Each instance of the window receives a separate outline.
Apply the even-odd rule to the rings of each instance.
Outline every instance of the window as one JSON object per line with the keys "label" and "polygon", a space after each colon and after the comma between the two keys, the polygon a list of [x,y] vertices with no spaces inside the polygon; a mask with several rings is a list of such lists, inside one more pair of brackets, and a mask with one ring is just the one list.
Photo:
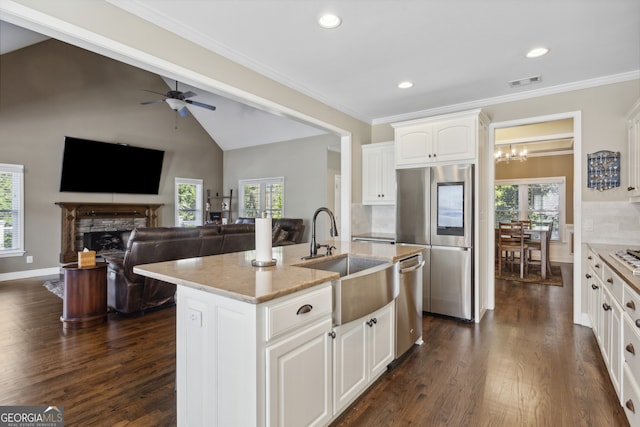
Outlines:
{"label": "window", "polygon": [[203,180],[197,179],[175,178],[175,225],[182,227],[191,227],[203,224]]}
{"label": "window", "polygon": [[0,164],[0,257],[21,256],[24,254],[24,235],[23,231],[24,219],[24,187],[23,183],[24,175],[24,165]]}
{"label": "window", "polygon": [[283,200],[284,188],[284,177],[272,178],[243,180],[239,180],[239,216],[252,218],[261,217],[261,212],[266,211],[268,216],[275,218],[282,218],[284,214],[284,204]]}
{"label": "window", "polygon": [[561,240],[565,216],[564,208],[565,204],[565,177],[510,180],[497,180],[495,188],[495,224],[497,228],[499,222],[508,222],[514,219],[528,219],[532,221],[532,225],[543,225],[553,221],[552,240]]}

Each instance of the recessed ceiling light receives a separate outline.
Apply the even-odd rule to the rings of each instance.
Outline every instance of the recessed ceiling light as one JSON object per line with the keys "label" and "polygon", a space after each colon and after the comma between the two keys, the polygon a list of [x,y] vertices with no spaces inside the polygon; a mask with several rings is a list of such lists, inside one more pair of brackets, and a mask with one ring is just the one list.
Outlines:
{"label": "recessed ceiling light", "polygon": [[403,89],[407,89],[412,87],[413,85],[413,83],[409,81],[403,81],[398,84],[398,88]]}
{"label": "recessed ceiling light", "polygon": [[336,15],[332,14],[323,14],[318,20],[319,25],[324,28],[329,29],[337,28],[337,27],[341,25],[341,18]]}
{"label": "recessed ceiling light", "polygon": [[526,58],[537,58],[543,56],[549,52],[549,49],[545,47],[538,47],[531,50],[525,54]]}

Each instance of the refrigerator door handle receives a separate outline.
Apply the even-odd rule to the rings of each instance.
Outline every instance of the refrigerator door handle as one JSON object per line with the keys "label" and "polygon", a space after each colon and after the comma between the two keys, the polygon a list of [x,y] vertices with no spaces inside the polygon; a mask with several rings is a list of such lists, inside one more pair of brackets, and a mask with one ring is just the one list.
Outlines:
{"label": "refrigerator door handle", "polygon": [[418,270],[424,266],[425,264],[425,260],[422,260],[419,264],[406,268],[400,270],[400,274],[404,274],[412,272]]}

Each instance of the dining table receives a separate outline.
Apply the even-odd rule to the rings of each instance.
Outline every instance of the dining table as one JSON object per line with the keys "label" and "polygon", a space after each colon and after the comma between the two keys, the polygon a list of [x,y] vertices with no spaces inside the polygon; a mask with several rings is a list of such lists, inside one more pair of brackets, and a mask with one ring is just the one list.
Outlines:
{"label": "dining table", "polygon": [[[541,243],[541,279],[546,281],[547,275],[547,271],[546,267],[547,263],[547,258],[549,255],[549,241],[547,238],[549,231],[549,227],[546,225],[537,225],[530,228],[531,229],[526,229],[525,233],[535,238],[536,241],[538,238]],[[499,228],[495,228],[496,237],[495,241],[497,246],[497,239],[499,231]]]}

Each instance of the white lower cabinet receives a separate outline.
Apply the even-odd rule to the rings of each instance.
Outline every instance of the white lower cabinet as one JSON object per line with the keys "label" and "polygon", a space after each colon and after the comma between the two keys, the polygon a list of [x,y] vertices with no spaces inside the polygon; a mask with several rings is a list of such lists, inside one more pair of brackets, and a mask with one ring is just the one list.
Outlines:
{"label": "white lower cabinet", "polygon": [[267,381],[266,386],[267,414],[268,426],[318,426],[325,425],[333,415],[331,398],[332,394],[331,379],[331,338],[329,334],[332,324],[331,319],[326,319],[289,336],[266,348]]}
{"label": "white lower cabinet", "polygon": [[603,323],[602,326],[603,330],[601,348],[609,373],[612,383],[619,397],[621,391],[622,367],[621,341],[622,339],[622,309],[617,300],[613,297],[608,288],[604,287],[602,295]]}
{"label": "white lower cabinet", "polygon": [[335,336],[333,350],[333,372],[334,394],[333,398],[334,416],[339,413],[361,394],[367,386],[386,370],[387,365],[394,359],[394,304],[393,302],[374,313],[335,328]]}

